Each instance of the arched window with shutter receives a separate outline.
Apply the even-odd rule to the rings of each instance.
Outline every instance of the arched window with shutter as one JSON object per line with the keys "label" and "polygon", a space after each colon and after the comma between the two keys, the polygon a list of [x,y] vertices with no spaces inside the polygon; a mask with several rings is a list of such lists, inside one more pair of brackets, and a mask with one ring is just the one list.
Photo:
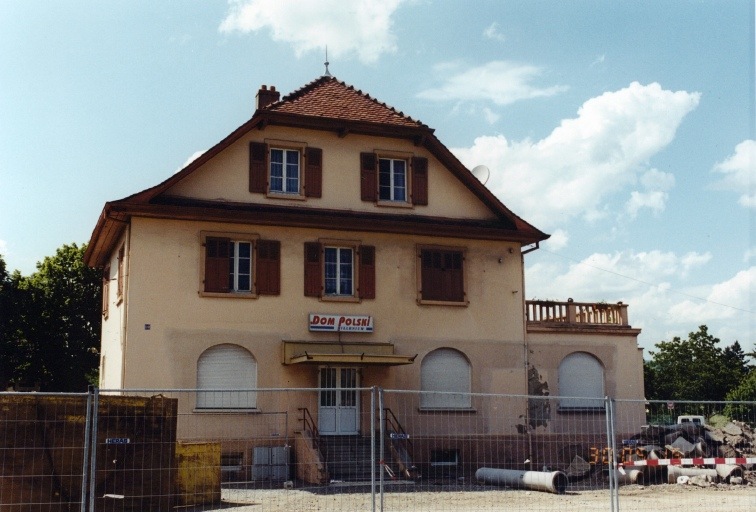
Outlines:
{"label": "arched window with shutter", "polygon": [[421,366],[421,392],[420,407],[426,409],[471,409],[471,366],[466,356],[457,350],[449,348],[439,348],[424,356]]}
{"label": "arched window with shutter", "polygon": [[197,364],[197,395],[196,408],[201,409],[256,409],[256,392],[248,390],[257,388],[257,363],[253,355],[247,350],[239,345],[229,344],[220,344],[209,348],[200,355]]}
{"label": "arched window with shutter", "polygon": [[594,356],[585,352],[575,352],[565,357],[560,363],[558,371],[558,393],[560,397],[559,406],[559,411],[574,411],[603,409],[605,393],[604,378],[604,368],[601,362]]}

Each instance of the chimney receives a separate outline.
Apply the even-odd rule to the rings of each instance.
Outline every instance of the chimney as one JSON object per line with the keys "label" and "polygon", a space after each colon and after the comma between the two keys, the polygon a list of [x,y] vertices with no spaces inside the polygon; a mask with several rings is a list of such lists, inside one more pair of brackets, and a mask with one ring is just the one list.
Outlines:
{"label": "chimney", "polygon": [[269,90],[266,85],[262,85],[257,94],[256,99],[256,108],[260,109],[264,108],[280,99],[280,92],[276,90],[275,86],[271,86]]}

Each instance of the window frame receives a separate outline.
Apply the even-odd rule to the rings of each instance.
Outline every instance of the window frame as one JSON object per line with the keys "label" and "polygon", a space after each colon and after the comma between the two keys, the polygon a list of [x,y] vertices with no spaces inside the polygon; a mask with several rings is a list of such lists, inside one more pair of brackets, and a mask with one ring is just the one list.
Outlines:
{"label": "window frame", "polygon": [[102,281],[102,315],[104,319],[108,319],[109,315],[110,294],[111,268],[110,264],[109,264],[103,268]]}
{"label": "window frame", "polygon": [[[322,249],[323,251],[323,296],[329,298],[354,297],[356,290],[355,281],[356,267],[356,252],[354,246],[349,246],[330,244],[325,244]],[[334,281],[335,292],[329,293],[329,281]],[[329,265],[335,266],[333,277],[329,277]],[[348,293],[342,292],[342,286],[348,283],[349,288]],[[346,269],[348,265],[349,276],[342,275]],[[329,254],[334,255],[334,260],[329,262]],[[349,254],[349,261],[342,255]]]}
{"label": "window frame", "polygon": [[[318,297],[320,301],[343,302],[360,302],[364,299],[375,299],[375,246],[365,244],[357,240],[331,239],[317,239],[319,240],[304,243],[304,274],[305,296]],[[341,294],[326,294],[326,249],[351,250],[352,258],[352,291],[351,295]],[[317,260],[311,259],[316,255],[310,251],[317,251]],[[319,279],[319,284],[314,282],[316,275]]]}
{"label": "window frame", "polygon": [[[467,248],[458,246],[422,245],[417,245],[416,250],[417,298],[417,303],[423,305],[434,305],[457,306],[465,307],[469,305],[467,289]],[[447,300],[437,297],[429,298],[425,298],[423,289],[424,275],[423,254],[427,251],[441,253],[442,257],[445,254],[459,254],[461,261],[460,277],[461,281],[461,300]]]}
{"label": "window frame", "polygon": [[[558,394],[561,398],[558,403],[557,412],[563,414],[589,412],[593,413],[605,411],[605,399],[607,386],[606,377],[606,367],[601,359],[596,355],[590,352],[582,350],[578,350],[565,355],[561,360],[557,368],[557,379]],[[584,365],[587,360],[592,366],[591,370],[600,372],[600,391],[593,396],[577,396],[573,391],[576,382],[580,382],[579,387],[584,388],[594,381],[589,377],[598,377],[598,374],[588,373]],[[570,374],[570,382],[565,382],[565,374]],[[572,373],[577,370],[580,378],[576,379]]]}
{"label": "window frame", "polygon": [[119,247],[117,258],[117,300],[116,304],[119,304],[123,301],[125,289],[125,273],[126,275],[125,266],[125,243]]}
{"label": "window frame", "polygon": [[[263,239],[256,233],[201,231],[200,236],[200,245],[199,280],[198,288],[200,297],[213,297],[255,299],[262,295],[280,295],[280,241]],[[229,286],[229,291],[207,291],[208,265],[207,267],[208,251],[207,246],[208,240],[223,240],[233,243],[235,247],[242,243],[250,243],[249,282],[250,290],[234,290]],[[260,251],[262,244],[275,244],[277,248],[277,268],[272,269],[266,266],[265,271],[274,273],[274,284],[266,283],[265,288],[260,285],[261,260]],[[234,283],[238,283],[238,251],[234,250]],[[274,266],[276,261],[272,259]]]}
{"label": "window frame", "polygon": [[[377,203],[395,206],[404,205],[411,206],[410,198],[411,186],[410,180],[411,176],[410,169],[410,159],[406,157],[401,157],[394,155],[377,154],[377,177],[378,181],[377,186]],[[395,162],[402,162],[404,166],[403,175],[404,182],[402,187],[404,196],[403,200],[394,198],[399,187],[395,182],[395,178],[396,174],[394,166]],[[383,173],[381,162],[389,162],[389,173],[388,171],[389,183],[388,188],[390,197],[386,198],[382,196],[382,190],[386,187],[380,183]]]}
{"label": "window frame", "polygon": [[[360,200],[367,202],[373,202],[378,206],[408,208],[428,205],[428,171],[429,161],[427,157],[412,153],[395,150],[375,149],[374,150],[361,152],[359,161],[360,165]],[[382,199],[380,191],[380,164],[382,160],[401,160],[405,162],[405,200]]]}
{"label": "window frame", "polygon": [[[303,147],[292,147],[279,144],[269,144],[268,151],[268,170],[267,168],[268,179],[267,196],[284,197],[304,197],[303,190],[304,181],[303,178]],[[282,156],[281,167],[282,174],[280,178],[282,182],[281,190],[273,190],[273,168],[274,164],[273,157],[273,153],[280,151]],[[288,175],[288,169],[289,165],[288,156],[296,152],[296,191],[288,191],[288,182],[291,178]]]}

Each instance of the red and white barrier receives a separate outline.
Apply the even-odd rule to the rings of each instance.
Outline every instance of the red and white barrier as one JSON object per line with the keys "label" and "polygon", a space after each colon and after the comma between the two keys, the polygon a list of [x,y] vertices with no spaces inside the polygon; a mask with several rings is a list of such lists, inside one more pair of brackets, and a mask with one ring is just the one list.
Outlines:
{"label": "red and white barrier", "polygon": [[650,466],[671,466],[692,465],[696,466],[707,465],[721,465],[719,464],[735,465],[756,464],[756,457],[743,457],[725,458],[718,457],[714,458],[683,458],[661,459],[649,459],[632,461],[620,462],[619,466],[627,467]]}

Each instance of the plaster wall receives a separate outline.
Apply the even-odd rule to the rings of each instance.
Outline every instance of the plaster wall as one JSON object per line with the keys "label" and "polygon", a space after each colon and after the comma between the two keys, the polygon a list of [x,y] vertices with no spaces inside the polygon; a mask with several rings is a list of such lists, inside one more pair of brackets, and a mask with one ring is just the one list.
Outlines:
{"label": "plaster wall", "polygon": [[[351,135],[341,139],[336,133],[273,126],[262,130],[253,130],[235,142],[218,155],[168,190],[167,195],[213,200],[247,203],[259,203],[375,212],[377,208],[386,213],[426,215],[455,218],[494,219],[494,215],[461,183],[424,148],[404,140]],[[288,143],[322,148],[323,165],[322,198],[290,199],[249,193],[249,145],[251,141],[268,143],[274,146],[284,146]],[[360,200],[360,152],[374,152],[401,158],[421,156],[428,158],[429,205],[425,206],[404,207],[394,206],[378,206],[374,203]]]}

